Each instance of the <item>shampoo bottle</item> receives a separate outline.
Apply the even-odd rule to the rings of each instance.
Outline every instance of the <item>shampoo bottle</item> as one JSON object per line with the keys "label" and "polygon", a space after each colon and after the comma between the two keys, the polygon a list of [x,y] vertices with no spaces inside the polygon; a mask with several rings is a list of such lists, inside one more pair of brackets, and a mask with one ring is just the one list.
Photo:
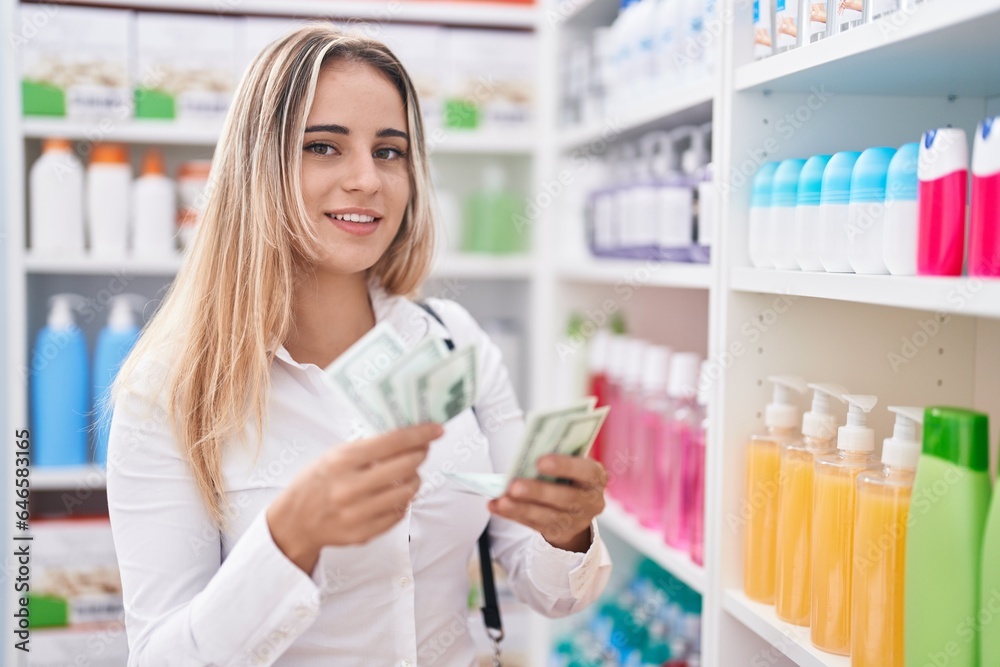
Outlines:
{"label": "shampoo bottle", "polygon": [[671,400],[672,413],[669,417],[668,428],[668,443],[672,451],[673,465],[668,469],[667,493],[663,507],[664,515],[663,524],[665,541],[669,546],[682,551],[688,550],[690,542],[690,522],[693,498],[687,496],[689,485],[685,483],[686,477],[690,477],[695,461],[694,433],[700,426],[702,419],[697,403],[697,385],[701,359],[698,354],[688,352],[672,355],[668,392]]}
{"label": "shampoo bottle", "polygon": [[993,127],[1000,117],[984,119],[978,127],[975,138],[972,163],[972,187],[968,273],[972,276],[1000,276],[1000,181],[1000,125],[995,133]]}
{"label": "shampoo bottle", "polygon": [[84,172],[82,164],[72,153],[70,142],[64,139],[46,139],[43,143],[41,156],[31,167],[29,180],[30,247],[34,253],[51,256],[83,256],[85,247],[84,232]]}
{"label": "shampoo bottle", "polygon": [[94,462],[100,465],[105,465],[107,460],[107,450],[110,425],[110,412],[106,412],[107,393],[113,382],[118,370],[139,337],[140,328],[134,317],[134,309],[141,313],[148,300],[138,294],[117,294],[113,299],[107,326],[101,330],[96,344],[94,367],[94,403],[95,431]]}
{"label": "shampoo bottle", "polygon": [[783,270],[798,270],[799,266],[795,258],[795,249],[794,245],[796,221],[796,210],[798,198],[798,188],[801,172],[807,160],[799,159],[789,159],[781,162],[775,174],[771,200],[771,210],[769,240],[774,267]]}
{"label": "shampoo bottle", "polygon": [[90,402],[90,374],[89,357],[85,336],[75,322],[72,309],[81,307],[85,302],[83,297],[73,294],[56,294],[49,299],[49,312],[47,324],[36,337],[32,363],[31,408],[34,465],[40,467],[83,465],[90,460],[88,433]]}
{"label": "shampoo bottle", "polygon": [[670,402],[667,390],[671,351],[668,347],[652,345],[647,349],[642,374],[642,390],[638,454],[636,462],[636,515],[642,525],[648,528],[659,531],[661,527],[664,485],[659,474],[665,454],[664,450],[667,440],[667,421]]}
{"label": "shampoo bottle", "polygon": [[833,412],[833,401],[844,403],[843,396],[849,392],[841,386],[830,384],[808,384],[814,392],[811,410],[803,415],[802,442],[791,441],[781,449],[780,478],[778,494],[779,505],[777,525],[776,590],[775,608],[777,616],[784,621],[801,626],[809,626],[811,611],[812,569],[811,547],[813,487],[815,463],[817,457],[836,453],[837,422]]}
{"label": "shampoo bottle", "polygon": [[123,258],[126,254],[128,235],[132,176],[127,149],[123,144],[98,143],[93,146],[87,171],[86,188],[86,206],[91,256],[107,258]]}
{"label": "shampoo bottle", "polygon": [[753,266],[759,268],[774,268],[769,235],[773,181],[779,162],[769,162],[762,165],[758,170],[753,180],[749,216],[748,239],[748,249],[750,261]]}
{"label": "shampoo bottle", "polygon": [[148,149],[144,155],[141,175],[135,182],[133,191],[131,248],[135,256],[158,259],[171,257],[177,254],[176,246],[177,194],[173,181],[166,176],[166,171],[162,152],[157,149]]}
{"label": "shampoo bottle", "polygon": [[893,147],[868,148],[859,157],[854,167],[852,175],[847,234],[850,246],[849,261],[853,271],[859,274],[888,274],[883,258],[886,186],[889,164],[896,152]]}
{"label": "shampoo bottle", "polygon": [[866,426],[866,414],[877,404],[876,396],[844,395],[849,407],[846,425],[838,429],[838,453],[817,458],[815,471],[811,554],[813,559],[811,630],[811,642],[819,649],[841,655],[849,655],[851,644],[851,606],[857,476],[877,463],[874,458],[874,431]]}
{"label": "shampoo bottle", "polygon": [[505,172],[499,164],[488,164],[483,173],[483,182],[480,190],[470,195],[466,203],[464,240],[467,251],[495,254],[506,254],[524,251],[528,247],[527,239],[532,230],[517,225],[520,213],[518,198],[505,190]]}
{"label": "shampoo bottle", "polygon": [[820,215],[824,232],[824,240],[820,257],[822,265],[827,272],[849,273],[853,271],[849,260],[851,248],[848,234],[851,182],[854,166],[861,154],[853,151],[835,153],[824,170],[820,204]]}
{"label": "shampoo bottle", "polygon": [[928,407],[924,414],[923,445],[912,492],[912,508],[906,539],[905,622],[904,642],[907,665],[946,664],[950,667],[984,667],[989,664],[978,659],[980,624],[976,622],[981,585],[980,574],[984,528],[991,495],[987,415],[969,410],[947,407]]}
{"label": "shampoo bottle", "polygon": [[923,275],[961,276],[964,255],[967,183],[967,176],[969,161],[967,140],[964,130],[952,128],[927,131],[923,136],[919,154],[918,173],[919,179],[918,202],[919,206],[918,273]]}
{"label": "shampoo bottle", "polygon": [[798,186],[798,194],[795,212],[794,247],[794,259],[800,269],[806,271],[824,271],[820,256],[824,241],[822,234],[823,230],[820,214],[820,202],[823,173],[831,157],[830,155],[816,155],[807,160],[801,171]]}
{"label": "shampoo bottle", "polygon": [[765,409],[766,434],[751,437],[747,450],[746,496],[741,514],[745,517],[744,592],[750,599],[773,605],[775,592],[775,575],[780,455],[782,445],[800,440],[801,434],[798,430],[799,410],[792,401],[794,393],[804,394],[807,386],[803,379],[787,376],[772,376],[767,379],[774,384],[773,400]]}
{"label": "shampoo bottle", "polygon": [[919,149],[919,144],[914,142],[902,146],[893,157],[888,170],[886,189],[885,214],[883,244],[883,260],[890,274],[911,276],[916,275],[919,216],[917,197],[918,189],[917,169]]}
{"label": "shampoo bottle", "polygon": [[852,667],[904,667],[904,587],[906,534],[914,476],[921,449],[919,425],[923,420],[923,409],[909,407],[889,407],[896,416],[893,436],[884,441],[882,457],[883,469],[861,473],[858,477],[852,608]]}

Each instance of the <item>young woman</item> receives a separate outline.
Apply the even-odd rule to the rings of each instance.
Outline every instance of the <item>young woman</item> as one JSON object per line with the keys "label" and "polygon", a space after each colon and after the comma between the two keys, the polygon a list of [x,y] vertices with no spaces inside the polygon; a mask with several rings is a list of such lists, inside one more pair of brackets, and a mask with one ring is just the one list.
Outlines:
{"label": "young woman", "polygon": [[[460,305],[431,299],[444,327],[408,298],[427,275],[433,243],[432,195],[417,99],[405,69],[383,44],[313,24],[277,41],[258,56],[242,80],[216,151],[204,215],[186,262],[120,373],[114,391],[108,467],[108,499],[124,594],[131,665],[339,665],[471,665],[475,657],[467,626],[468,561],[489,518],[494,553],[519,597],[543,615],[576,613],[602,593],[612,567],[593,520],[603,507],[604,469],[592,460],[551,456],[542,472],[574,481],[571,486],[521,479],[500,499],[489,502],[457,491],[442,474],[449,471],[506,471],[523,429],[522,416],[497,349]],[[480,345],[478,418],[468,409],[443,425],[425,424],[359,440],[351,434],[356,415],[325,380],[323,371],[378,322],[389,322],[410,346],[429,334]]]}

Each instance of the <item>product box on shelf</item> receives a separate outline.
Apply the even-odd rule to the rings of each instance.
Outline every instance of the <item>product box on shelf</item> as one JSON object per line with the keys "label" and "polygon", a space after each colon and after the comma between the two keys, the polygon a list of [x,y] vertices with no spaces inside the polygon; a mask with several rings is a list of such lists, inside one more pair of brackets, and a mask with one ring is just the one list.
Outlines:
{"label": "product box on shelf", "polygon": [[17,47],[21,57],[22,106],[24,115],[67,117],[75,119],[126,118],[132,115],[132,96],[129,87],[130,37],[133,15],[129,11],[63,7],[28,4],[21,6],[20,17],[21,25],[32,29],[30,34],[25,30],[15,35],[15,42],[23,40]]}
{"label": "product box on shelf", "polygon": [[448,33],[446,29],[435,26],[415,26],[395,24],[386,24],[373,37],[385,43],[400,60],[406,69],[416,89],[426,131],[430,131],[439,128],[443,121],[444,89],[444,71],[446,63],[440,56],[440,46],[446,38]]}
{"label": "product box on shelf", "polygon": [[306,24],[304,20],[288,18],[256,17],[245,17],[239,21],[236,69],[237,82],[252,61],[266,46],[295,29]]}
{"label": "product box on shelf", "polygon": [[227,111],[235,87],[237,75],[237,47],[238,19],[214,16],[191,16],[140,12],[136,19],[136,56],[137,68],[133,73],[133,85],[135,92],[135,114],[137,118],[194,121],[221,121]]}

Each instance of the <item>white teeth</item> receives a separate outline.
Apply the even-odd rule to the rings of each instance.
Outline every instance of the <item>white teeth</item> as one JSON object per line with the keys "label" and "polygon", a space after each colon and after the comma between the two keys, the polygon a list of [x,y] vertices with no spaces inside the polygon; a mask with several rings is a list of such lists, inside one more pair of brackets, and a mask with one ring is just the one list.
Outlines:
{"label": "white teeth", "polygon": [[371,216],[356,214],[337,214],[330,216],[336,219],[353,222],[366,222],[364,223],[374,222],[375,218]]}

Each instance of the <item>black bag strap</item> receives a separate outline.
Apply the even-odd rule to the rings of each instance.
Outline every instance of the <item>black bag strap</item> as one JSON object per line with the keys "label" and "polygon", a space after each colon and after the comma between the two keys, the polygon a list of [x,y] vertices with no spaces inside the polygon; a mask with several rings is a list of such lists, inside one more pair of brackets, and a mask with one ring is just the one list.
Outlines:
{"label": "black bag strap", "polygon": [[[489,525],[486,526],[478,541],[480,560],[484,603],[482,609],[483,618],[489,635],[495,644],[503,639],[503,631],[491,559]],[[447,326],[430,305],[424,302],[416,303],[447,330]],[[454,342],[450,336],[444,339],[444,343],[449,350],[454,350],[455,346]],[[472,410],[478,421],[475,405]]]}

